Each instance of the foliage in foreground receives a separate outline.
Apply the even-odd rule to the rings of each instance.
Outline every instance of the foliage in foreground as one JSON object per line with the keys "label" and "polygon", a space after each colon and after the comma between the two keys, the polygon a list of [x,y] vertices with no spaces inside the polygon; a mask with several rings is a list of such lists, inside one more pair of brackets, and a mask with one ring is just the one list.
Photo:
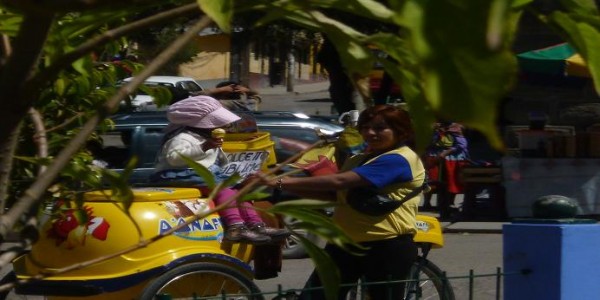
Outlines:
{"label": "foliage in foreground", "polygon": [[[115,1],[24,1],[2,0],[0,4],[0,31],[2,35],[0,65],[0,100],[4,108],[0,111],[0,196],[3,206],[10,200],[10,209],[0,217],[0,236],[6,237],[21,220],[34,217],[37,206],[62,182],[68,182],[61,191],[73,190],[71,178],[92,174],[85,169],[90,158],[80,151],[99,126],[107,126],[105,118],[116,110],[120,103],[147,77],[158,70],[190,41],[196,33],[211,24],[203,12],[211,18],[227,33],[231,30],[231,21],[240,16],[251,15],[257,19],[255,26],[262,26],[275,21],[284,21],[324,34],[333,41],[350,76],[366,96],[365,76],[375,61],[379,60],[402,88],[421,138],[419,145],[426,145],[430,123],[437,117],[456,120],[484,133],[496,148],[502,147],[496,128],[497,109],[499,102],[515,82],[517,70],[515,57],[511,49],[521,13],[527,10],[556,31],[580,53],[589,65],[597,91],[600,87],[600,37],[600,19],[595,1],[589,0],[565,0],[549,1],[556,7],[548,12],[538,11],[533,0],[490,0],[486,1],[454,0],[437,1],[403,0],[376,1],[372,0],[314,1],[286,0],[224,1],[200,0],[196,2],[135,0]],[[190,24],[186,31],[142,70],[138,65],[125,63],[137,76],[131,84],[115,89],[113,84],[123,70],[111,64],[99,70],[96,58],[116,53],[128,44],[125,36],[180,16],[197,16],[199,21]],[[332,10],[386,24],[395,29],[386,32],[364,33],[326,13]],[[122,189],[125,202],[128,194],[125,178],[116,176],[112,187]],[[388,58],[374,57],[371,51],[372,46],[388,53]],[[35,121],[36,112],[42,115],[41,122],[22,122],[29,112]],[[155,12],[144,19],[134,19],[133,15],[146,10]],[[10,184],[10,175],[32,180],[19,182],[20,186]],[[97,187],[93,176],[89,176],[87,188]],[[173,4],[169,10],[156,9],[164,4]],[[28,159],[16,160],[16,152]]]}

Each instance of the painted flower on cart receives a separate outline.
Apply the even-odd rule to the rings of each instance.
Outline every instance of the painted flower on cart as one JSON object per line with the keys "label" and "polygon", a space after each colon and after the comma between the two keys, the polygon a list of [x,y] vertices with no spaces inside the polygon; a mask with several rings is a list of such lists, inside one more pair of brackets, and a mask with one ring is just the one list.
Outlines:
{"label": "painted flower on cart", "polygon": [[88,236],[104,241],[107,237],[110,224],[102,217],[93,216],[93,209],[87,206],[79,208],[66,208],[60,203],[59,215],[53,220],[50,228],[47,232],[49,238],[55,238],[57,246],[65,243],[66,249],[71,249],[79,245],[84,245],[87,237]]}

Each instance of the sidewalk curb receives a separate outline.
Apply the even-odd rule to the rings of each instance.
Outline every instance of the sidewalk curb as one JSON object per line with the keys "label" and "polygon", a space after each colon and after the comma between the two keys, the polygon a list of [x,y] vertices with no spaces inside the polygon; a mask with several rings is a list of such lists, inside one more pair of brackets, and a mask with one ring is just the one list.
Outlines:
{"label": "sidewalk curb", "polygon": [[442,232],[445,233],[464,233],[485,234],[502,234],[504,230],[500,229],[490,229],[462,228],[456,228],[442,227]]}
{"label": "sidewalk curb", "polygon": [[268,87],[257,88],[255,89],[261,96],[266,95],[297,95],[315,93],[319,93],[328,92],[329,86],[329,81],[318,81],[316,82],[308,82],[296,84],[293,91],[287,91],[287,87],[284,85],[279,85]]}
{"label": "sidewalk curb", "polygon": [[449,221],[443,221],[439,223],[444,234],[445,233],[476,233],[497,234],[501,234],[503,230],[502,229],[504,224],[507,224],[507,222],[500,221],[496,222],[466,221],[457,221],[453,222]]}

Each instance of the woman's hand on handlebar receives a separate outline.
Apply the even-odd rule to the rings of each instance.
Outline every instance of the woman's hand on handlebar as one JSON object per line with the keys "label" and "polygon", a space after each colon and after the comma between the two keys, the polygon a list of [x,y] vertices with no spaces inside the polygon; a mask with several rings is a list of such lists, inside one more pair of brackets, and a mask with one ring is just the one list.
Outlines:
{"label": "woman's hand on handlebar", "polygon": [[256,181],[258,186],[259,185],[263,185],[271,187],[273,187],[273,180],[268,178],[267,177],[266,175],[260,172],[258,172],[248,176],[242,183],[244,185],[250,183],[248,182]]}

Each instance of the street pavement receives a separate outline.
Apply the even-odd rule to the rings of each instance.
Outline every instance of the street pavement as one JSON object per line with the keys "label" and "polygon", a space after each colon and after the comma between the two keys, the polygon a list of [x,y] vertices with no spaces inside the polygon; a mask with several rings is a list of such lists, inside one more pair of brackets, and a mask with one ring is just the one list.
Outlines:
{"label": "street pavement", "polygon": [[329,81],[318,81],[320,82],[298,84],[294,86],[294,92],[288,92],[286,86],[276,86],[256,89],[262,99],[259,109],[265,111],[285,111],[302,112],[309,115],[332,115],[332,104],[328,91]]}
{"label": "street pavement", "polygon": [[[282,85],[260,88],[256,89],[262,99],[259,109],[265,111],[287,111],[302,112],[311,115],[333,115],[331,108],[332,104],[328,91],[329,83],[327,80],[309,83],[304,82],[295,84],[292,92],[288,92],[286,87]],[[442,221],[441,224],[444,232],[451,233],[501,233],[503,224],[507,224],[507,222],[468,221],[457,221],[459,222]],[[462,201],[462,195],[458,195],[456,201],[458,206]],[[426,212],[421,213],[438,217],[438,213]]]}

